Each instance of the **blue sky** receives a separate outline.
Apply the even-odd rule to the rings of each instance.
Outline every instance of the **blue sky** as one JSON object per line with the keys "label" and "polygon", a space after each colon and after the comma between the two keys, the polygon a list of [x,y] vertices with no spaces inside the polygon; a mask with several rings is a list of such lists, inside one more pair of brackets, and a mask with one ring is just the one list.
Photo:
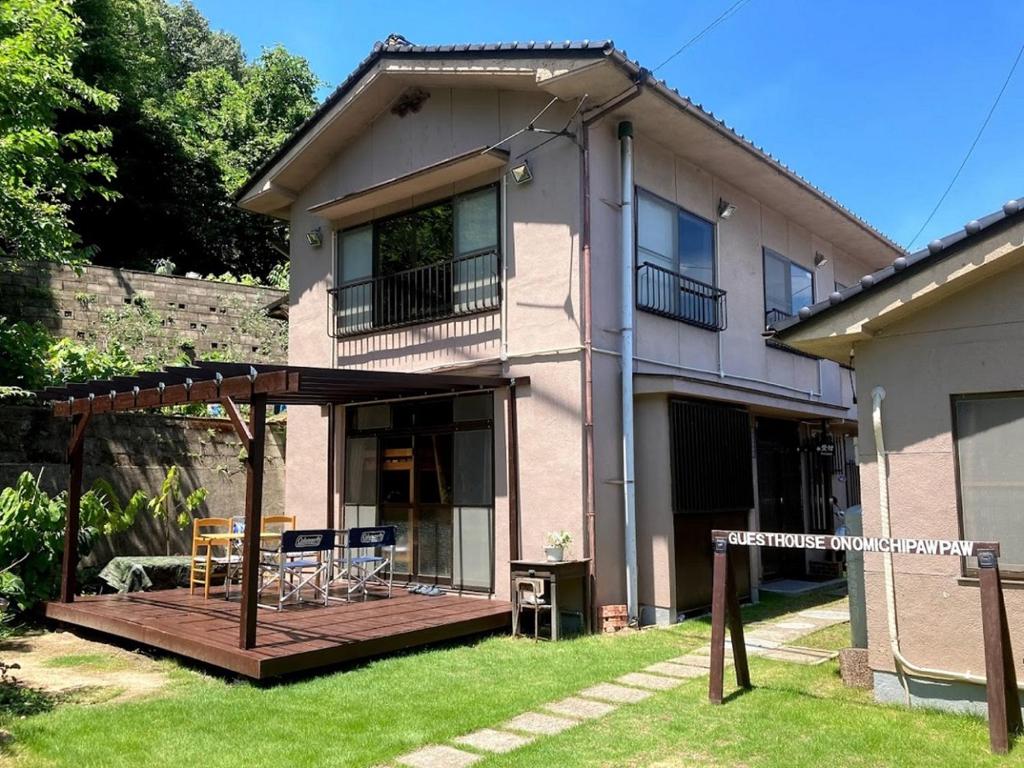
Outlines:
{"label": "blue sky", "polygon": [[[751,0],[744,8],[656,73],[904,246],[930,213],[965,154],[1024,40],[1024,4],[994,0]],[[636,4],[600,0],[522,3],[307,0],[194,0],[215,27],[237,34],[250,56],[278,42],[309,59],[316,73],[327,83],[322,96],[343,79],[370,50],[374,41],[396,31],[417,44],[609,38],[648,68],[658,64],[732,4],[733,0],[652,1]],[[973,155],[944,204],[915,243],[917,247],[1024,193],[1024,153],[1015,149],[1024,119],[1024,65],[1022,61]]]}

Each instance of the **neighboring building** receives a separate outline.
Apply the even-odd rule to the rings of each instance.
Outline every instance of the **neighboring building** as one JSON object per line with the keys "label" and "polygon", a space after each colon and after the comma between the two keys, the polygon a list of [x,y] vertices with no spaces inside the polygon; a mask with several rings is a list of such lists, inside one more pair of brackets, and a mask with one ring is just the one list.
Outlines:
{"label": "neighboring building", "polygon": [[[778,338],[805,351],[840,361],[855,355],[860,409],[860,450],[865,535],[993,541],[1001,543],[1000,567],[1018,680],[1024,679],[1021,651],[1024,647],[1024,591],[1024,482],[1024,204],[1010,200],[1001,211],[968,223],[962,232],[946,237],[800,312],[799,318],[780,325]],[[984,713],[985,689],[977,682],[985,673],[977,567],[974,559],[909,555],[893,555],[894,596],[885,589],[882,554],[866,554],[865,561],[870,666],[874,672],[876,698],[886,701],[905,701],[896,663],[886,613],[894,603],[900,653],[911,665],[973,676],[973,680],[935,682],[909,672],[906,679],[913,702]],[[882,434],[890,526],[887,532],[882,511],[873,410]]]}
{"label": "neighboring building", "polygon": [[[903,252],[896,245],[714,117],[652,77],[609,43],[413,46],[400,40],[378,45],[310,119],[262,166],[238,195],[240,207],[291,222],[290,361],[292,365],[509,375],[517,378],[519,493],[510,506],[504,427],[509,405],[504,394],[400,402],[341,410],[289,409],[288,505],[310,524],[322,524],[327,506],[343,510],[346,524],[374,520],[399,524],[409,578],[507,598],[509,553],[540,558],[546,532],[565,529],[574,537],[574,555],[593,557],[596,604],[627,604],[646,621],[667,622],[710,601],[710,530],[715,527],[832,531],[831,494],[844,504],[856,502],[854,376],[847,365],[809,356],[764,338],[766,325],[890,262]],[[745,565],[744,581],[806,575],[814,555],[767,552]],[[633,353],[621,375],[624,325],[633,331]]]}

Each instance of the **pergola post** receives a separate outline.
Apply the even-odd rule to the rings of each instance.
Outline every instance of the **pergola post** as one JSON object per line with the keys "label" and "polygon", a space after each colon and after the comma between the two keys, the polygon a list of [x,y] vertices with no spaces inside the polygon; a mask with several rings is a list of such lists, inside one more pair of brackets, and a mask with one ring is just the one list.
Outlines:
{"label": "pergola post", "polygon": [[508,393],[508,417],[506,426],[508,455],[507,459],[508,471],[509,538],[509,546],[510,560],[514,561],[520,558],[520,521],[519,476],[518,424],[516,385],[515,378],[509,382]]}
{"label": "pergola post", "polygon": [[243,439],[248,436],[246,467],[245,523],[242,554],[242,576],[239,648],[250,649],[255,645],[256,639],[258,600],[258,565],[262,511],[267,397],[262,394],[254,394],[251,399],[248,433]]}
{"label": "pergola post", "polygon": [[70,603],[74,601],[76,589],[76,575],[78,563],[78,542],[80,527],[80,507],[82,491],[84,456],[84,434],[91,415],[87,412],[73,417],[71,435],[68,446],[69,479],[67,513],[62,565],[62,573],[59,598],[61,603]]}

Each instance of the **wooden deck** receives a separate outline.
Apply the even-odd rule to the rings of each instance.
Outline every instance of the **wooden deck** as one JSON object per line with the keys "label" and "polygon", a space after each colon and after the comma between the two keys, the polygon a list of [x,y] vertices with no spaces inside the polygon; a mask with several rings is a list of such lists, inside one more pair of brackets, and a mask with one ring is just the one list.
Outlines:
{"label": "wooden deck", "polygon": [[164,591],[79,597],[72,603],[49,602],[43,607],[47,618],[98,631],[160,649],[256,679],[306,671],[422,645],[466,637],[511,626],[511,606],[508,602],[450,595],[427,597],[396,590],[392,598],[289,608],[281,612],[259,609],[256,646],[248,651],[239,649],[239,602],[216,597],[190,596],[186,588]]}

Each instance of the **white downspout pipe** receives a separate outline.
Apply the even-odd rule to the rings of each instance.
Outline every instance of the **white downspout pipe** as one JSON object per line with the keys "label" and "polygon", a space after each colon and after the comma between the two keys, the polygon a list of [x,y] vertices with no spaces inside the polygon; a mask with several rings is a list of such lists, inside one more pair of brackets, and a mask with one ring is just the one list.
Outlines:
{"label": "white downspout pipe", "polygon": [[[887,613],[887,621],[891,651],[909,703],[910,694],[905,679],[906,675],[935,680],[965,682],[986,685],[986,677],[968,672],[962,673],[919,666],[911,662],[902,654],[899,642],[892,553],[886,551],[883,555],[884,579]],[[875,446],[879,493],[879,506],[882,538],[891,538],[891,526],[888,491],[888,472],[884,442],[881,405],[886,395],[885,388],[878,386],[872,390],[872,422]]]}
{"label": "white downspout pipe", "polygon": [[638,597],[637,551],[634,462],[634,406],[633,383],[634,333],[633,323],[634,307],[634,192],[633,169],[633,126],[629,121],[619,122],[618,133],[621,152],[621,271],[620,275],[621,297],[621,351],[620,368],[621,372],[624,524],[627,615],[630,625],[639,624]]}

